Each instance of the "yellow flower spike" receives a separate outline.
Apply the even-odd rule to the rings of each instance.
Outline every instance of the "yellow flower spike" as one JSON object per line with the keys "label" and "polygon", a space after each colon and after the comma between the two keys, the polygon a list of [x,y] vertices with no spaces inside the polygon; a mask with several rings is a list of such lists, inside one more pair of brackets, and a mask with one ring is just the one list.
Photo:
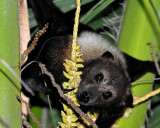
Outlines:
{"label": "yellow flower spike", "polygon": [[67,111],[68,107],[66,105],[62,103],[64,110],[65,111]]}
{"label": "yellow flower spike", "polygon": [[64,123],[64,124],[68,124],[68,122],[66,118],[64,117],[62,117],[62,119]]}
{"label": "yellow flower spike", "polygon": [[77,106],[81,106],[80,105],[77,100],[76,98],[76,101],[74,102]]}
{"label": "yellow flower spike", "polygon": [[84,55],[80,53],[77,53],[77,57],[80,57]]}
{"label": "yellow flower spike", "polygon": [[87,122],[87,120],[83,119],[83,123],[88,126],[91,126],[90,123]]}
{"label": "yellow flower spike", "polygon": [[80,121],[78,124],[78,128],[84,128],[86,127],[82,124],[81,123]]}
{"label": "yellow flower spike", "polygon": [[77,106],[81,106],[80,105],[77,100],[77,99],[76,97],[74,102]]}
{"label": "yellow flower spike", "polygon": [[76,123],[71,123],[72,127],[77,127],[79,125]]}
{"label": "yellow flower spike", "polygon": [[[69,93],[64,94],[70,98],[71,97],[73,97],[73,94]],[[71,100],[72,100],[72,99],[71,98]]]}
{"label": "yellow flower spike", "polygon": [[76,63],[72,61],[70,62],[73,68],[74,66],[75,68]]}
{"label": "yellow flower spike", "polygon": [[76,57],[77,59],[77,55],[80,54],[81,54],[81,53],[79,48],[76,52]]}
{"label": "yellow flower spike", "polygon": [[71,66],[71,62],[73,61],[66,59],[65,60],[66,64],[70,66]]}
{"label": "yellow flower spike", "polygon": [[72,114],[71,119],[70,117],[71,122],[75,122],[79,119],[78,118],[75,114]]}
{"label": "yellow flower spike", "polygon": [[78,120],[78,118],[75,114],[73,115],[72,116],[71,121],[74,122]]}
{"label": "yellow flower spike", "polygon": [[67,82],[64,82],[62,85],[64,89],[73,89],[69,86],[71,85]]}
{"label": "yellow flower spike", "polygon": [[79,106],[81,105],[77,102],[79,101],[75,102],[77,101],[73,102],[78,106]]}
{"label": "yellow flower spike", "polygon": [[69,79],[68,83],[71,83],[73,80],[74,79]]}
{"label": "yellow flower spike", "polygon": [[63,128],[65,128],[65,124],[61,122],[58,122],[59,125]]}
{"label": "yellow flower spike", "polygon": [[85,66],[82,64],[76,64],[76,68],[83,68]]}
{"label": "yellow flower spike", "polygon": [[71,122],[68,122],[68,125],[67,123],[65,128],[73,128],[71,126]]}
{"label": "yellow flower spike", "polygon": [[71,67],[71,70],[76,71],[77,71],[76,65],[75,65]]}
{"label": "yellow flower spike", "polygon": [[[77,91],[77,89],[73,91],[66,94],[64,95],[66,95],[78,106],[80,106],[77,100],[76,95],[74,91],[78,92]],[[73,92],[74,92],[74,93],[73,94]]]}
{"label": "yellow flower spike", "polygon": [[78,54],[82,54],[81,53],[79,48],[76,52],[76,58]]}
{"label": "yellow flower spike", "polygon": [[[72,47],[71,56],[71,60],[66,59],[65,61],[66,63],[64,64],[66,71],[67,72],[63,72],[65,77],[69,79],[69,81],[64,83],[63,84],[63,88],[68,89],[75,89],[71,92],[66,93],[68,94],[64,94],[70,98],[78,107],[79,105],[76,97],[77,87],[78,87],[81,80],[80,75],[83,73],[77,70],[80,68],[81,68],[85,67],[83,65],[79,63],[77,65],[77,62],[82,62],[84,61],[80,58],[83,54],[80,53],[80,50],[81,46],[76,44],[77,42],[77,35],[79,20],[80,4],[81,6],[80,0],[77,0],[77,7],[75,19],[75,22],[73,36]],[[77,127],[79,128],[79,124],[81,123],[77,122],[78,121],[78,117],[74,114],[74,111],[67,106],[63,104],[64,110],[65,112],[62,113],[63,120],[66,124],[65,123],[65,127],[63,123],[58,123],[62,125],[64,126],[62,127],[69,128]],[[66,122],[67,120],[67,124]]]}
{"label": "yellow flower spike", "polygon": [[70,66],[70,61],[72,60],[66,59],[65,58],[65,63]]}
{"label": "yellow flower spike", "polygon": [[73,102],[74,98],[73,100],[73,94],[69,94],[71,93],[67,94],[64,95],[68,96]]}
{"label": "yellow flower spike", "polygon": [[75,94],[74,91],[71,91],[70,94],[73,95]]}
{"label": "yellow flower spike", "polygon": [[81,46],[80,44],[77,44],[76,49],[77,51],[80,50]]}
{"label": "yellow flower spike", "polygon": [[84,62],[81,58],[77,58],[77,60],[75,61],[80,62]]}
{"label": "yellow flower spike", "polygon": [[75,114],[74,114],[72,109],[71,109],[67,106],[64,104],[63,105],[64,109],[66,113],[62,112],[61,111],[62,115],[61,113],[62,116],[62,119],[64,123],[59,122],[59,125],[66,128],[76,127],[77,125],[77,123],[75,123],[78,119]]}
{"label": "yellow flower spike", "polygon": [[76,101],[76,99],[74,95],[70,95],[71,98],[72,96],[72,101]]}
{"label": "yellow flower spike", "polygon": [[78,91],[78,88],[77,88],[72,91],[75,93]]}
{"label": "yellow flower spike", "polygon": [[73,76],[74,78],[75,71],[70,70],[68,73],[68,75]]}
{"label": "yellow flower spike", "polygon": [[65,63],[63,64],[67,72],[71,71],[70,70],[70,66]]}
{"label": "yellow flower spike", "polygon": [[79,86],[79,82],[77,83],[75,83],[74,88],[77,88]]}
{"label": "yellow flower spike", "polygon": [[67,73],[70,75],[69,71],[70,73],[71,70],[66,67],[65,68]]}
{"label": "yellow flower spike", "polygon": [[72,98],[70,98],[74,96],[73,95],[69,93],[65,94],[67,96],[72,100]]}
{"label": "yellow flower spike", "polygon": [[70,109],[69,109],[65,112],[67,112],[67,116],[68,114],[69,116],[73,114],[73,111]]}
{"label": "yellow flower spike", "polygon": [[71,65],[66,64],[68,63],[63,63],[63,64],[66,68],[70,68]]}
{"label": "yellow flower spike", "polygon": [[70,97],[70,98],[73,102],[75,99],[74,100],[74,96],[75,95],[71,94],[67,96]]}
{"label": "yellow flower spike", "polygon": [[66,60],[66,64],[67,64],[71,67],[76,65],[76,63],[70,60],[66,59],[65,62]]}
{"label": "yellow flower spike", "polygon": [[69,79],[73,79],[73,77],[69,75],[69,74],[64,71],[63,72],[64,76]]}
{"label": "yellow flower spike", "polygon": [[[63,112],[67,110],[67,106],[63,103],[62,103],[64,111]],[[62,112],[62,111],[61,110],[61,112]]]}
{"label": "yellow flower spike", "polygon": [[82,54],[83,55],[80,51],[79,49],[76,53],[76,57],[77,59],[79,55]]}
{"label": "yellow flower spike", "polygon": [[71,86],[71,88],[76,88],[77,87],[75,82],[74,85]]}
{"label": "yellow flower spike", "polygon": [[73,95],[71,92],[72,97],[75,98],[76,98],[76,96],[74,92],[73,91]]}
{"label": "yellow flower spike", "polygon": [[93,121],[97,121],[96,120],[99,114],[94,112],[92,115],[89,111],[87,114]]}
{"label": "yellow flower spike", "polygon": [[73,88],[74,88],[75,83],[73,81],[70,83],[70,87]]}
{"label": "yellow flower spike", "polygon": [[[89,112],[87,112],[87,114],[93,121],[97,121],[96,120],[99,114],[98,113],[94,113],[92,114]],[[86,126],[91,126],[89,122],[86,121],[88,120],[83,119],[84,124],[88,125]]]}
{"label": "yellow flower spike", "polygon": [[82,74],[81,70],[80,72],[76,72],[76,76],[77,74],[78,76]]}
{"label": "yellow flower spike", "polygon": [[61,112],[62,117],[65,117],[66,119],[67,115],[62,111]]}

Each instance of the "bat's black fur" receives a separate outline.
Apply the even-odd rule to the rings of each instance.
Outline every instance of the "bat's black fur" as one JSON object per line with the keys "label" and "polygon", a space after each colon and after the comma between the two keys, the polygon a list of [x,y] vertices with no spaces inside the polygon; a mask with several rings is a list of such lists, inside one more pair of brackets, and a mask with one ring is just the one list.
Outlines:
{"label": "bat's black fur", "polygon": [[[133,98],[131,91],[131,82],[139,78],[143,75],[148,72],[157,73],[153,62],[147,61],[141,61],[134,58],[124,53],[122,53],[116,48],[110,44],[107,40],[103,39],[100,35],[95,33],[92,29],[84,25],[80,24],[79,29],[79,33],[78,42],[82,44],[82,49],[84,62],[83,74],[82,75],[82,80],[78,89],[77,98],[83,111],[86,112],[89,110],[93,112],[98,112],[99,116],[96,122],[100,128],[109,127],[118,117],[122,116],[127,106],[128,107],[132,107]],[[62,86],[62,82],[67,81],[63,74],[64,68],[63,64],[65,59],[70,59],[72,37],[73,25],[73,21],[71,20],[62,13],[53,5],[52,0],[29,0],[36,18],[38,22],[40,28],[44,27],[44,23],[49,23],[49,27],[46,32],[39,40],[35,50],[30,53],[26,64],[22,67],[22,78],[27,85],[35,91],[40,92],[46,92],[44,93],[52,92],[52,88],[48,77],[43,74],[38,64],[40,62],[46,65],[47,69],[52,73],[57,83]],[[98,47],[102,41],[102,45],[107,45],[107,49],[102,50],[104,46]],[[29,62],[33,62],[24,69],[23,69]],[[98,43],[94,45],[94,37]],[[48,87],[44,87],[44,81],[46,82]],[[87,40],[82,41],[87,35]],[[30,45],[33,39],[29,42],[29,46]],[[87,43],[85,45],[82,43]],[[106,40],[106,44],[104,43]]]}

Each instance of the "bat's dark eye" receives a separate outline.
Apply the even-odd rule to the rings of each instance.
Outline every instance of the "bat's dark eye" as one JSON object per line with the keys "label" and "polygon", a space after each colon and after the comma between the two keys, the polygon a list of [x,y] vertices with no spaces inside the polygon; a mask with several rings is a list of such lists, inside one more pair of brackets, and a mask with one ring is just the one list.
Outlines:
{"label": "bat's dark eye", "polygon": [[105,91],[107,92],[103,92],[103,94],[102,94],[104,99],[110,99],[108,98],[112,97],[112,93],[109,91]]}
{"label": "bat's dark eye", "polygon": [[103,80],[104,77],[102,73],[100,73],[96,75],[95,78],[96,82],[99,83]]}

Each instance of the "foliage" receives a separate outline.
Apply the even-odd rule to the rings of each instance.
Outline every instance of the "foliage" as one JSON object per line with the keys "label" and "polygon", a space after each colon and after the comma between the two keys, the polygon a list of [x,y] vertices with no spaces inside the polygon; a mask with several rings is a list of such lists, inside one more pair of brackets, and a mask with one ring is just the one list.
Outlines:
{"label": "foliage", "polygon": [[[154,52],[156,53],[158,50],[160,43],[160,26],[158,25],[157,18],[149,1],[144,0],[140,1],[138,0],[134,0],[136,1],[128,1],[124,19],[121,31],[118,45],[122,51],[127,52],[128,54],[141,60],[151,60],[151,58],[150,47],[146,43],[151,42],[154,46]],[[143,127],[144,124],[148,106],[148,102],[145,102],[135,107],[129,119],[124,119],[124,120],[120,122],[120,127],[126,128],[125,127],[135,128]],[[150,82],[142,82],[139,84],[133,85],[132,89],[133,93],[133,95],[138,95],[139,97],[143,96],[148,93],[152,90],[152,81]],[[152,74],[148,73],[143,77],[142,76],[141,80],[151,79],[155,77]],[[153,1],[154,5],[158,5],[158,1]],[[157,11],[160,10],[160,6],[156,6]],[[136,6],[136,11],[135,9]]]}
{"label": "foliage", "polygon": [[[4,127],[2,124],[2,120],[9,127],[11,127],[16,128],[21,127],[21,113],[20,102],[17,100],[16,95],[20,95],[20,84],[19,80],[17,80],[16,76],[12,74],[16,73],[14,74],[20,74],[19,66],[19,34],[18,13],[18,0],[13,0],[11,3],[10,0],[1,0],[0,3],[0,30],[0,41],[1,39],[0,46],[0,121],[0,128]],[[3,61],[5,60],[8,64],[7,64]],[[1,61],[2,62],[4,63],[2,65]]]}

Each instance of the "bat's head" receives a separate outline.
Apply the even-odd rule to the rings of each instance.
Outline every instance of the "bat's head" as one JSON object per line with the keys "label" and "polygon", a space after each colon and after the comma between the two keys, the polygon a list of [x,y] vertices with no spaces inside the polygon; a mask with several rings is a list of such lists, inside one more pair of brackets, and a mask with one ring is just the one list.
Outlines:
{"label": "bat's head", "polygon": [[[106,52],[101,57],[94,60],[93,60],[85,65],[82,76],[82,80],[78,89],[77,96],[78,101],[81,106],[85,106],[85,107],[101,109],[103,108],[105,109],[109,108],[113,106],[128,106],[128,102],[131,105],[133,100],[132,97],[130,86],[130,82],[127,74],[125,70],[121,64],[118,61],[110,52]],[[126,100],[131,100],[129,101]]]}

